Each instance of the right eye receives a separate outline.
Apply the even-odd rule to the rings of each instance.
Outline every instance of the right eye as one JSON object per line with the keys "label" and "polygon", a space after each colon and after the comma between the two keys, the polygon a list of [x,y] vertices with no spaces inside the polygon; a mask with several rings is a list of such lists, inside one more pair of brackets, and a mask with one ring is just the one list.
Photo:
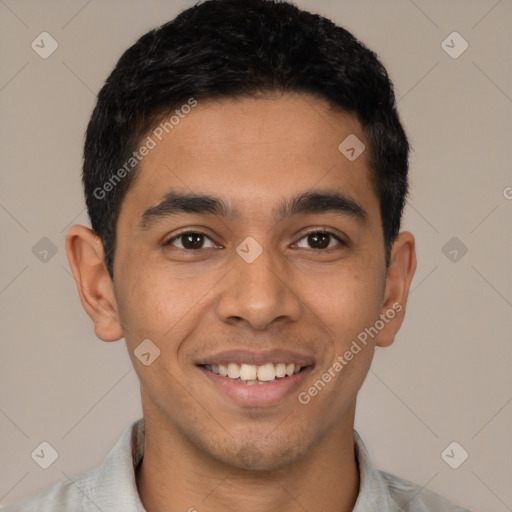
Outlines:
{"label": "right eye", "polygon": [[[185,250],[196,251],[201,249],[218,247],[218,244],[212,241],[210,237],[204,233],[192,231],[181,233],[173,237],[163,244],[166,246],[174,246],[180,249]],[[210,245],[204,246],[209,242]]]}

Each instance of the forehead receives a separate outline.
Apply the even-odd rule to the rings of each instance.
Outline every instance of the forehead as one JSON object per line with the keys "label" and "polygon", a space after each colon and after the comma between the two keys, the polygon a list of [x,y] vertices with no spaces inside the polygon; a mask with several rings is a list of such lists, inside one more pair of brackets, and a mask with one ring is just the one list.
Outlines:
{"label": "forehead", "polygon": [[[123,202],[121,213],[128,208],[141,215],[148,206],[157,204],[170,189],[179,189],[183,192],[201,193],[225,198],[231,203],[236,203],[249,213],[255,213],[285,197],[294,195],[317,188],[336,189],[351,197],[364,195],[376,202],[368,171],[368,151],[364,149],[357,159],[347,158],[345,141],[359,152],[367,143],[358,120],[352,115],[335,111],[324,101],[310,96],[293,94],[260,98],[229,99],[218,101],[199,101],[193,109],[184,109],[169,122],[172,114],[164,118],[161,124],[152,128],[142,141],[152,140],[152,148],[142,160],[137,171],[137,175]],[[371,210],[371,204],[364,209]]]}

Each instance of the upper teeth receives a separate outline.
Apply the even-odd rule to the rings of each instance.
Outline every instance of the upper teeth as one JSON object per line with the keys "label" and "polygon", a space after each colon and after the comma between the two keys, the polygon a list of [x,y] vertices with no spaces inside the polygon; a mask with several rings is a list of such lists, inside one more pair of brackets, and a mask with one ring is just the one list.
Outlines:
{"label": "upper teeth", "polygon": [[266,382],[275,380],[276,377],[281,377],[290,376],[299,372],[302,367],[293,363],[276,363],[278,364],[269,363],[259,366],[248,364],[229,363],[226,365],[205,365],[207,369],[211,370],[214,374],[219,374],[224,377],[228,377],[232,379],[240,379],[243,381],[254,381],[256,380]]}

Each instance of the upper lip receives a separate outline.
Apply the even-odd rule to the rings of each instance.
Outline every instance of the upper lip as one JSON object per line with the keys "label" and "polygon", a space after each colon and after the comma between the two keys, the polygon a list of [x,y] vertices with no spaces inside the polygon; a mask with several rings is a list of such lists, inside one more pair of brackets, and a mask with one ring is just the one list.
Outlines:
{"label": "upper lip", "polygon": [[233,363],[244,364],[250,364],[258,366],[270,363],[276,364],[279,363],[293,363],[302,367],[310,366],[314,364],[313,358],[309,356],[288,350],[278,349],[263,351],[239,350],[231,350],[219,352],[214,354],[202,357],[201,360],[196,362],[197,365],[215,365]]}

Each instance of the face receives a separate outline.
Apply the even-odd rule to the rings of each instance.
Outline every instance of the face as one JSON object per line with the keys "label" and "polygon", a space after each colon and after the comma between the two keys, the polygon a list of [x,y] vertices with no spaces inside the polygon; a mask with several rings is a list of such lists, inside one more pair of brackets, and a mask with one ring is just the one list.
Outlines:
{"label": "face", "polygon": [[[369,147],[358,121],[351,115],[334,112],[323,101],[306,96],[288,95],[274,98],[229,100],[200,103],[171,130],[142,160],[137,176],[122,203],[117,229],[114,281],[116,308],[133,364],[140,380],[144,414],[172,435],[219,462],[242,468],[271,469],[294,462],[327,436],[352,427],[356,395],[368,371],[376,343],[391,324],[387,323],[356,352],[353,343],[388,310],[384,245],[378,199],[370,181],[367,150],[352,161],[337,148],[351,134]],[[142,341],[149,339],[161,354],[147,367],[133,354]],[[352,348],[353,358],[343,357]]]}

